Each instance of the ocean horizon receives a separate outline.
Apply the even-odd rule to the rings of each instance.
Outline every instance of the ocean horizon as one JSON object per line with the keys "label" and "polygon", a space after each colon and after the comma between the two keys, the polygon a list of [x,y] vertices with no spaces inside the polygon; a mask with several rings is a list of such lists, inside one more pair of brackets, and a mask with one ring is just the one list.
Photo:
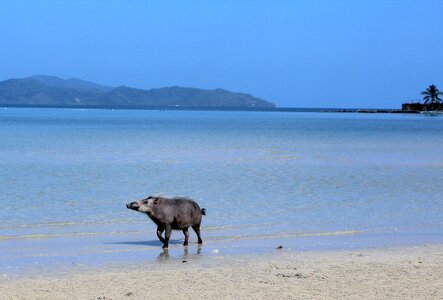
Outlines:
{"label": "ocean horizon", "polygon": [[374,108],[362,107],[220,107],[198,106],[182,106],[178,105],[172,106],[142,106],[120,105],[111,105],[107,106],[103,105],[45,105],[46,104],[38,105],[28,105],[6,104],[2,103],[0,107],[4,109],[13,108],[43,108],[50,109],[48,108],[57,109],[94,109],[115,110],[113,109],[122,110],[155,110],[200,111],[231,111],[282,112],[376,112],[385,113],[389,112],[400,113],[414,113],[410,111],[402,111],[401,108],[387,108],[378,107]]}

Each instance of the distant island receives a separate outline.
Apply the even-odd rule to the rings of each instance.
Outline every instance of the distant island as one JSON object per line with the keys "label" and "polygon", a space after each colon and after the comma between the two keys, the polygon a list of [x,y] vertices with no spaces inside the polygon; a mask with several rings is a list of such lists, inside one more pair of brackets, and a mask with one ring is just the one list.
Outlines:
{"label": "distant island", "polygon": [[443,111],[443,100],[438,96],[443,96],[443,93],[439,91],[439,89],[433,83],[420,94],[424,96],[423,99],[424,102],[422,104],[419,100],[417,101],[412,101],[408,103],[402,103],[402,111],[409,112],[438,112]]}
{"label": "distant island", "polygon": [[125,86],[111,87],[73,78],[66,80],[55,76],[35,75],[30,77],[18,79],[10,79],[0,82],[0,105],[11,106],[43,106],[66,107],[97,107],[101,108],[128,107],[140,108],[151,107],[178,107],[225,108],[275,108],[275,104],[245,93],[238,93],[218,88],[211,90],[176,86],[145,90]]}

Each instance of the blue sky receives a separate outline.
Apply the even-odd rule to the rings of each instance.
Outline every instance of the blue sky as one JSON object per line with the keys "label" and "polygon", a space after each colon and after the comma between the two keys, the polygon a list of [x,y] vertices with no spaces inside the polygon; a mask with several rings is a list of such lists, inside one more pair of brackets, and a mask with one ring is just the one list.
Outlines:
{"label": "blue sky", "polygon": [[108,1],[41,1],[1,0],[0,5],[0,80],[23,77],[35,74],[57,75],[64,78],[75,77],[111,86],[124,85],[146,89],[174,85],[212,89],[219,87],[234,91],[246,92],[273,102],[282,107],[388,107],[397,108],[406,100],[420,98],[420,92],[433,82],[443,90],[443,1],[265,1]]}

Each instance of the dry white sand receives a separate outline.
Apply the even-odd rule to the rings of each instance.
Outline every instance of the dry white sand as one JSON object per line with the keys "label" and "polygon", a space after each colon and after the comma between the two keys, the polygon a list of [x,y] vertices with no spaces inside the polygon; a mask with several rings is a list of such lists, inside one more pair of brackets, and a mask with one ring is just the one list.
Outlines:
{"label": "dry white sand", "polygon": [[0,281],[0,299],[169,299],[365,299],[443,299],[443,245],[423,245],[414,247],[328,252],[296,252],[277,250],[273,255],[222,257],[217,258],[191,259],[185,262],[180,259],[172,260],[166,263],[154,263],[129,269],[122,267],[115,269],[91,270],[60,275],[38,276]]}

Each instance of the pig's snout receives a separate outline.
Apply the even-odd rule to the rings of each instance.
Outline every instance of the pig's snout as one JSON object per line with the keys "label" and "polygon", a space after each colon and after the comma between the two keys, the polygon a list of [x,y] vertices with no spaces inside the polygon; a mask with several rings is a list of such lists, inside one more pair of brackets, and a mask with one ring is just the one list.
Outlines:
{"label": "pig's snout", "polygon": [[138,210],[139,206],[138,203],[134,202],[131,203],[127,204],[126,203],[126,207],[129,209],[136,210]]}

